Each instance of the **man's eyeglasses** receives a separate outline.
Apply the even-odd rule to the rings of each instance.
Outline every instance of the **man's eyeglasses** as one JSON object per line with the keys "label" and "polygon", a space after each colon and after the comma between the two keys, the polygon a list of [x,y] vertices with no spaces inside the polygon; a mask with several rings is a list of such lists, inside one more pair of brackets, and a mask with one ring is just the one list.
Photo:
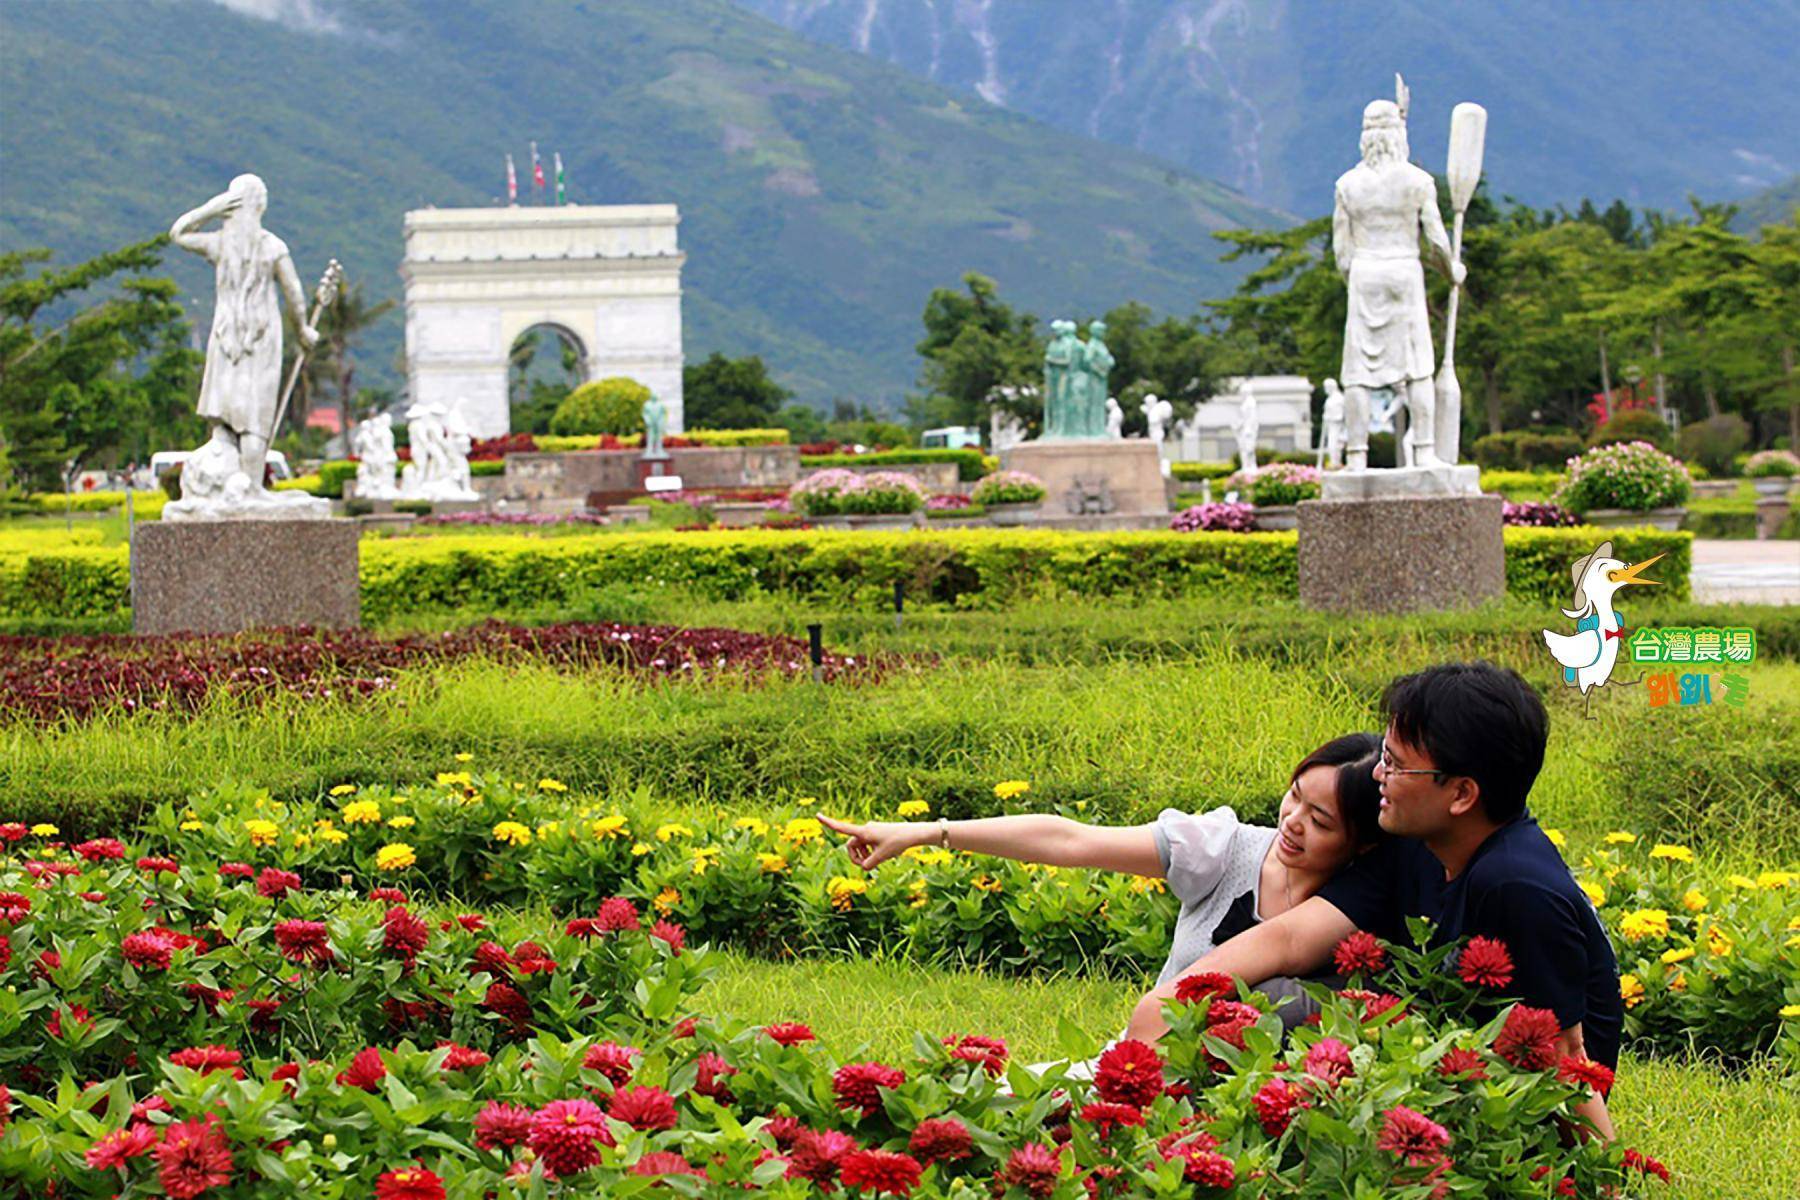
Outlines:
{"label": "man's eyeglasses", "polygon": [[1443,778],[1447,778],[1450,773],[1439,769],[1427,768],[1401,768],[1396,766],[1387,747],[1383,745],[1380,756],[1380,766],[1385,774],[1396,775],[1416,774],[1433,776],[1441,782]]}

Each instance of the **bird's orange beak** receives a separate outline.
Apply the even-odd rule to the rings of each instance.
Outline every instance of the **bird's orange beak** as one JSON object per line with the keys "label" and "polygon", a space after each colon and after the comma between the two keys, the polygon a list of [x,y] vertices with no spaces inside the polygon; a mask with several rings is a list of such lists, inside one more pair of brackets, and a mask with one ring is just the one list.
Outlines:
{"label": "bird's orange beak", "polygon": [[1620,585],[1634,584],[1639,585],[1653,585],[1661,582],[1653,579],[1638,578],[1639,574],[1661,559],[1666,554],[1658,554],[1652,558],[1625,568],[1609,572],[1608,577],[1611,582]]}

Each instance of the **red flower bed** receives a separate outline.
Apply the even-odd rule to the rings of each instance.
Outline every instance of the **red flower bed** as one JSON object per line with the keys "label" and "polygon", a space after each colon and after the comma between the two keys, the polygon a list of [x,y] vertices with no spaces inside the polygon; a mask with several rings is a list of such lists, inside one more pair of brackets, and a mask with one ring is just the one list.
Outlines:
{"label": "red flower bed", "polygon": [[[314,631],[307,628],[242,636],[184,636],[0,637],[0,713],[42,720],[82,719],[103,708],[193,710],[215,689],[249,697],[286,691],[312,698],[348,698],[386,690],[400,670],[478,657],[507,661],[535,659],[582,668],[609,667],[668,677],[692,676],[707,670],[772,671],[795,676],[810,670],[807,646],[800,638],[721,629],[574,622],[534,627],[488,622],[449,633],[383,638],[361,631]],[[894,661],[826,654],[822,663],[826,678],[878,678]]]}

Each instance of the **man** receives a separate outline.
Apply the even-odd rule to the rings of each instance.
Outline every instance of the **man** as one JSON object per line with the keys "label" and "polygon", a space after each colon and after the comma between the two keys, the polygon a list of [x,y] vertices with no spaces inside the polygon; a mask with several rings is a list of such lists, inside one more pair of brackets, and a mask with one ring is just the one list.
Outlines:
{"label": "man", "polygon": [[[1503,940],[1516,966],[1510,996],[1555,1013],[1562,1030],[1560,1052],[1616,1067],[1622,1022],[1617,963],[1603,926],[1555,848],[1526,809],[1526,797],[1543,763],[1548,721],[1540,699],[1516,673],[1480,662],[1439,665],[1392,682],[1382,700],[1388,719],[1381,758],[1374,772],[1382,793],[1379,823],[1392,837],[1329,881],[1319,893],[1282,915],[1242,933],[1194,963],[1186,973],[1225,972],[1254,986],[1271,977],[1312,975],[1324,966],[1337,942],[1357,928],[1407,945],[1406,917],[1433,919],[1439,943],[1481,934]],[[1168,1031],[1160,1012],[1178,982],[1173,979],[1145,996],[1133,1016],[1126,1036],[1152,1041]],[[1614,1131],[1602,1097],[1593,1094],[1578,1110],[1610,1141]]]}

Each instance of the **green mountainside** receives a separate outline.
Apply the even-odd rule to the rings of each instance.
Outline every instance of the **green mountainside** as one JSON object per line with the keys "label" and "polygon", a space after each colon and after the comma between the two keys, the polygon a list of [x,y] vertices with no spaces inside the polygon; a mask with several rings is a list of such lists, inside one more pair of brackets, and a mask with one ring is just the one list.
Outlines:
{"label": "green mountainside", "polygon": [[[48,244],[64,262],[156,233],[246,169],[264,176],[272,190],[268,226],[288,242],[309,282],[333,255],[377,297],[398,296],[403,211],[424,206],[488,205],[504,194],[503,154],[512,152],[529,199],[528,138],[564,157],[572,203],[675,202],[681,206],[687,355],[760,353],[803,399],[893,402],[913,382],[924,297],[972,268],[997,278],[1008,301],[1044,315],[1097,313],[1130,298],[1181,315],[1230,290],[1236,269],[1220,264],[1216,228],[1286,224],[1287,217],[1142,154],[1079,137],[953,93],[851,52],[816,45],[721,0],[619,0],[522,5],[494,0],[396,0],[286,7],[288,13],[326,12],[326,28],[274,23],[199,0],[98,0],[83,4],[0,4],[0,251]],[[403,320],[395,313],[369,339],[364,370],[393,382]],[[212,286],[197,259],[172,251],[169,259],[203,328]]]}
{"label": "green mountainside", "polygon": [[1767,225],[1791,222],[1796,219],[1796,210],[1800,208],[1800,175],[1796,175],[1782,183],[1737,202],[1739,210],[1731,225],[1738,232],[1751,235]]}

